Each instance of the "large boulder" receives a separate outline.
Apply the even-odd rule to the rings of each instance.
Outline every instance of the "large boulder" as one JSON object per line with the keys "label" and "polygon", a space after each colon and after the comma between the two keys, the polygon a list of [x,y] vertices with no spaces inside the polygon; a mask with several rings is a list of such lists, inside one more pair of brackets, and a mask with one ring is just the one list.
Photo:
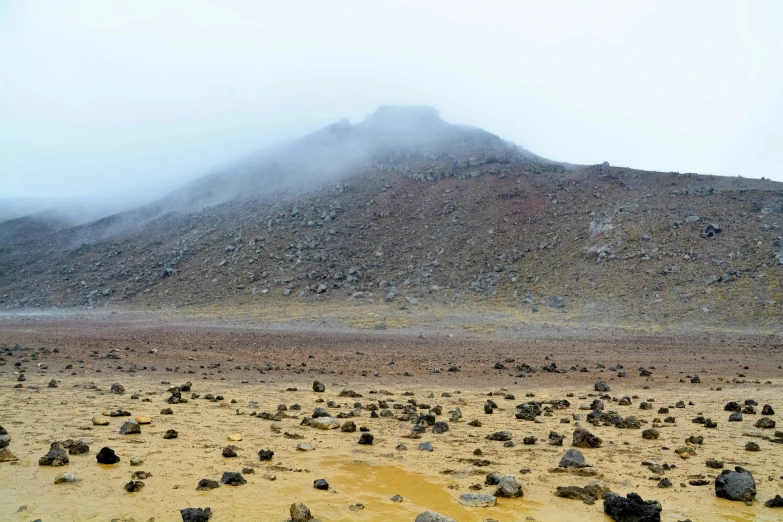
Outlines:
{"label": "large boulder", "polygon": [[756,494],[756,487],[754,478],[750,472],[741,467],[737,466],[734,471],[725,470],[716,478],[715,485],[715,492],[717,497],[735,501],[752,502]]}
{"label": "large boulder", "polygon": [[660,502],[652,500],[644,501],[637,493],[630,493],[624,498],[614,493],[607,493],[604,498],[604,512],[616,522],[660,522],[660,513],[662,509]]}

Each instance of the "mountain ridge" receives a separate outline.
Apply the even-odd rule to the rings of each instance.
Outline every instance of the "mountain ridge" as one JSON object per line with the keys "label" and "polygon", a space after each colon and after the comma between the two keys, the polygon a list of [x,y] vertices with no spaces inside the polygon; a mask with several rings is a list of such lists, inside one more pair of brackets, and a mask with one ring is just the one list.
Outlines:
{"label": "mountain ridge", "polygon": [[[445,123],[433,108],[381,108],[361,123],[338,122],[262,156],[198,180],[149,205],[80,226],[0,244],[0,307],[10,310],[56,306],[73,307],[183,306],[238,301],[293,299],[312,301],[334,299],[389,303],[415,308],[434,301],[465,307],[476,298],[496,300],[499,307],[518,307],[533,313],[545,309],[611,321],[629,317],[652,322],[779,324],[783,299],[783,268],[776,254],[783,251],[783,184],[765,180],[644,171],[607,165],[573,165],[547,160],[481,129]],[[721,232],[702,237],[711,223]],[[0,238],[9,237],[0,224]]]}

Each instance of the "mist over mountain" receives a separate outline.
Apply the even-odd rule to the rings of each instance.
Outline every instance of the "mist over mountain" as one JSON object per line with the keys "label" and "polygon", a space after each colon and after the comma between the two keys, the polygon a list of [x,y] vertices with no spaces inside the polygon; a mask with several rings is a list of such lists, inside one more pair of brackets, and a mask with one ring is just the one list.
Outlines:
{"label": "mist over mountain", "polygon": [[462,304],[478,301],[535,312],[564,313],[584,321],[653,321],[659,324],[691,322],[779,325],[783,298],[783,184],[771,181],[694,174],[648,172],[605,164],[580,166],[545,159],[482,129],[448,123],[431,107],[383,106],[360,123],[340,121],[301,138],[264,151],[182,186],[160,200],[77,226],[26,218],[0,223],[0,305],[9,310],[44,307],[183,306],[222,303],[271,303],[279,299],[377,301],[413,308],[430,302]]}

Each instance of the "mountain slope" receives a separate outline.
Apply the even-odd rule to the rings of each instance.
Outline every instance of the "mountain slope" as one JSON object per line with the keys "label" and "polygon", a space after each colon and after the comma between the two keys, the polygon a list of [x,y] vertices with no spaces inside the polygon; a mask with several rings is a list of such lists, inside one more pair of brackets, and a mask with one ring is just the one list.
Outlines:
{"label": "mountain slope", "polygon": [[[0,246],[0,306],[11,309],[51,306],[181,306],[222,302],[267,303],[282,300],[364,299],[414,308],[432,301],[467,306],[476,299],[529,311],[549,309],[596,322],[633,321],[680,324],[780,325],[783,296],[783,268],[774,253],[782,251],[783,185],[769,181],[686,174],[647,172],[605,165],[575,166],[544,160],[483,130],[444,123],[433,109],[387,107],[358,124],[338,123],[262,156],[201,179],[153,205],[88,224]],[[721,232],[709,232],[713,222]]]}

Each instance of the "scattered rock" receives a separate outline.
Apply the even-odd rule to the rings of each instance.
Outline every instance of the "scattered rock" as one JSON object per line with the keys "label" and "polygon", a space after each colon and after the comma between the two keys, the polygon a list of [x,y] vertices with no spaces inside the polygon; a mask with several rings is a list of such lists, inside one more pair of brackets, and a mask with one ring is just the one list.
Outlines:
{"label": "scattered rock", "polygon": [[213,480],[204,478],[199,481],[197,487],[197,491],[204,491],[214,489],[220,487],[220,482]]}
{"label": "scattered rock", "polygon": [[766,417],[760,417],[755,424],[755,428],[768,429],[774,429],[776,425],[775,421]]}
{"label": "scattered rock", "polygon": [[564,468],[580,468],[589,467],[585,462],[584,456],[579,450],[573,449],[569,449],[561,459],[558,466]]}
{"label": "scattered rock", "polygon": [[775,497],[765,502],[764,505],[769,508],[778,508],[783,507],[783,499],[780,495],[776,495]]}
{"label": "scattered rock", "polygon": [[522,497],[524,495],[523,486],[519,481],[517,481],[513,475],[508,475],[502,477],[498,483],[497,488],[494,494],[497,497],[512,498]]}
{"label": "scattered rock", "polygon": [[741,467],[737,466],[734,471],[725,470],[715,479],[715,492],[717,497],[735,501],[752,502],[756,494],[756,488],[755,481],[751,473]]}
{"label": "scattered rock", "polygon": [[459,496],[459,503],[464,506],[471,507],[490,507],[496,505],[497,500],[495,496],[483,494],[476,494],[466,493]]}
{"label": "scattered rock", "polygon": [[293,503],[290,508],[290,515],[291,517],[290,522],[308,522],[313,521],[313,517],[308,507],[302,503]]}
{"label": "scattered rock", "polygon": [[498,431],[487,436],[485,439],[495,441],[507,441],[511,440],[513,436],[510,431]]}
{"label": "scattered rock", "polygon": [[219,483],[232,486],[237,486],[246,484],[248,482],[244,478],[241,473],[237,472],[224,472]]}
{"label": "scattered rock", "polygon": [[72,473],[65,473],[60,475],[54,480],[54,484],[71,483],[75,482],[77,480],[75,475]]}
{"label": "scattered rock", "polygon": [[230,445],[223,448],[221,453],[223,457],[228,458],[232,458],[237,457],[236,448],[237,450],[236,446]]}
{"label": "scattered rock", "polygon": [[341,427],[340,421],[334,418],[326,416],[327,417],[318,417],[312,419],[310,425],[316,428],[324,430],[336,429]]}
{"label": "scattered rock", "polygon": [[608,392],[610,391],[610,387],[607,383],[603,381],[598,381],[600,382],[595,383],[594,388],[595,391],[603,393]]}
{"label": "scattered rock", "polygon": [[187,508],[180,510],[180,513],[182,518],[182,522],[208,522],[212,515],[211,509],[208,507],[203,509],[199,508]]}
{"label": "scattered rock", "polygon": [[131,434],[140,434],[141,430],[139,424],[134,420],[129,420],[124,422],[119,431],[119,433],[124,435]]}
{"label": "scattered rock", "polygon": [[120,458],[115,454],[114,450],[108,447],[103,447],[96,455],[97,462],[101,464],[114,464],[120,461]]}
{"label": "scattered rock", "polygon": [[124,487],[125,491],[132,493],[140,490],[145,486],[144,482],[140,481],[128,481],[130,482],[126,483]]}
{"label": "scattered rock", "polygon": [[426,511],[421,513],[416,517],[414,522],[457,522],[456,520],[433,511]]}
{"label": "scattered rock", "polygon": [[603,498],[606,493],[609,493],[609,489],[600,482],[596,481],[591,483],[584,487],[572,486],[558,486],[555,493],[555,496],[568,499],[581,500],[586,504],[590,505],[594,504],[597,499]]}
{"label": "scattered rock", "polygon": [[59,442],[55,442],[51,444],[49,452],[44,456],[39,459],[39,466],[63,466],[69,463],[69,459],[68,455]]}
{"label": "scattered rock", "polygon": [[18,458],[7,448],[3,448],[1,449],[0,450],[0,462],[9,462],[18,461]]}
{"label": "scattered rock", "polygon": [[630,493],[624,498],[614,493],[607,493],[604,498],[604,512],[616,522],[659,522],[662,508],[660,502],[651,500],[645,501],[636,493]]}
{"label": "scattered rock", "polygon": [[585,428],[576,428],[573,433],[573,437],[572,446],[579,448],[599,448],[602,443],[602,439],[594,435]]}
{"label": "scattered rock", "polygon": [[264,461],[271,461],[274,455],[274,451],[270,450],[261,450],[258,452],[259,460]]}
{"label": "scattered rock", "polygon": [[318,479],[314,480],[313,485],[315,489],[324,490],[328,490],[329,486],[328,482],[324,479]]}

